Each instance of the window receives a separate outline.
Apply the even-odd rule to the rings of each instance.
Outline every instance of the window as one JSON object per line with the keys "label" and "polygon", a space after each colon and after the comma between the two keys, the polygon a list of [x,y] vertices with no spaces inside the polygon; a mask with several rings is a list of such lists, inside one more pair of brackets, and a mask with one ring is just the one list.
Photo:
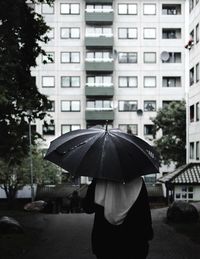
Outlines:
{"label": "window", "polygon": [[91,37],[95,37],[104,36],[109,37],[113,36],[112,27],[108,26],[106,26],[90,27],[92,26],[86,28],[86,36]]}
{"label": "window", "polygon": [[60,6],[60,12],[61,14],[72,15],[76,15],[80,14],[80,4],[75,4],[61,3]]}
{"label": "window", "polygon": [[48,32],[47,31],[47,35],[49,39],[53,39],[54,37],[54,30],[55,32],[54,28],[50,28]]}
{"label": "window", "polygon": [[181,15],[181,4],[162,4],[162,14],[165,15]]}
{"label": "window", "polygon": [[80,101],[73,101],[69,100],[71,101],[62,100],[61,103],[61,111],[64,112],[69,112],[76,111],[74,112],[80,111]]}
{"label": "window", "polygon": [[138,125],[136,124],[119,124],[119,129],[124,132],[127,133],[134,135],[137,135],[138,133]]}
{"label": "window", "polygon": [[51,6],[47,4],[42,4],[42,14],[54,14],[54,5]]}
{"label": "window", "polygon": [[112,87],[113,85],[112,80],[112,76],[106,75],[100,75],[96,76],[92,75],[88,75],[90,76],[87,76],[86,81],[86,86],[89,87]]}
{"label": "window", "polygon": [[191,12],[193,10],[194,6],[194,0],[189,0],[189,11]]}
{"label": "window", "polygon": [[182,186],[180,195],[181,195],[180,199],[187,200],[193,200],[193,186]]}
{"label": "window", "polygon": [[118,55],[118,59],[119,63],[137,63],[137,53],[135,52],[120,52]]}
{"label": "window", "polygon": [[137,111],[137,105],[138,107],[137,101],[127,100],[123,100],[125,101],[119,101],[119,105],[118,110],[121,111]]}
{"label": "window", "polygon": [[165,87],[181,87],[181,77],[173,77],[169,76],[171,77],[163,77],[162,80],[162,86]]}
{"label": "window", "polygon": [[145,126],[144,124],[144,135],[153,135],[153,125],[146,124]]}
{"label": "window", "polygon": [[78,130],[80,129],[80,125],[78,124],[71,124],[73,125],[66,124],[62,124],[61,127],[61,134],[64,134],[71,131]]}
{"label": "window", "polygon": [[60,34],[61,33],[60,37],[63,39],[79,39],[80,37],[80,28],[76,27],[73,27],[69,28],[71,27],[67,28],[63,27],[62,26],[61,30]]}
{"label": "window", "polygon": [[56,62],[55,61],[55,53],[53,52],[47,52],[45,53],[47,54],[42,56],[42,60],[43,64],[52,63]]}
{"label": "window", "polygon": [[61,79],[61,86],[62,88],[66,88],[71,87],[76,88],[80,87],[80,77],[78,76],[62,76]]}
{"label": "window", "polygon": [[92,13],[91,12],[99,13],[103,13],[112,12],[113,11],[112,6],[113,5],[107,4],[87,4],[86,7],[86,12]]}
{"label": "window", "polygon": [[42,128],[43,132],[43,135],[55,135],[55,127],[54,120],[51,120],[50,123],[47,123],[43,124]]}
{"label": "window", "polygon": [[162,38],[165,39],[181,39],[181,29],[179,28],[163,28],[162,31]]}
{"label": "window", "polygon": [[181,53],[179,52],[166,52],[168,53],[168,57],[166,59],[162,59],[162,63],[181,63]]}
{"label": "window", "polygon": [[199,141],[197,141],[196,144],[196,160],[199,160],[200,158],[200,148]]}
{"label": "window", "polygon": [[144,111],[156,111],[156,101],[144,101]]}
{"label": "window", "polygon": [[122,88],[136,88],[138,85],[138,80],[137,76],[120,76],[119,79],[119,87]]}
{"label": "window", "polygon": [[199,22],[196,26],[196,45],[199,41]]}
{"label": "window", "polygon": [[196,66],[196,84],[199,80],[199,71],[200,73],[199,68],[199,63],[197,63]]}
{"label": "window", "polygon": [[196,105],[196,121],[199,121],[200,117],[200,109],[199,102],[197,102]]}
{"label": "window", "polygon": [[80,63],[80,52],[61,52],[61,63]]}
{"label": "window", "polygon": [[156,28],[144,28],[143,35],[144,33],[144,39],[156,39]]}
{"label": "window", "polygon": [[194,84],[194,67],[190,69],[189,76],[190,82],[190,86]]}
{"label": "window", "polygon": [[146,15],[156,15],[156,4],[144,4],[143,7],[143,14]]}
{"label": "window", "polygon": [[112,58],[112,53],[109,51],[88,51],[86,54],[86,60],[89,61],[101,62],[104,61],[110,61],[114,60]]}
{"label": "window", "polygon": [[190,122],[194,122],[194,115],[195,117],[194,109],[194,105],[191,105],[190,108]]}
{"label": "window", "polygon": [[49,111],[47,112],[55,112],[55,101],[51,100],[53,101],[50,101],[51,105],[51,108],[47,110]]}
{"label": "window", "polygon": [[118,14],[121,15],[137,15],[137,4],[118,4]]}
{"label": "window", "polygon": [[137,28],[118,28],[118,38],[121,39],[137,39],[138,35],[137,37]]}
{"label": "window", "polygon": [[145,76],[144,79],[144,87],[147,88],[155,88],[156,86],[156,76]]}
{"label": "window", "polygon": [[194,142],[190,142],[190,159],[194,159]]}
{"label": "window", "polygon": [[88,100],[86,103],[87,110],[113,110],[113,102],[110,100]]}
{"label": "window", "polygon": [[53,76],[43,76],[42,79],[42,87],[47,88],[51,88],[55,87],[55,77]]}
{"label": "window", "polygon": [[156,63],[156,52],[144,52],[144,63]]}

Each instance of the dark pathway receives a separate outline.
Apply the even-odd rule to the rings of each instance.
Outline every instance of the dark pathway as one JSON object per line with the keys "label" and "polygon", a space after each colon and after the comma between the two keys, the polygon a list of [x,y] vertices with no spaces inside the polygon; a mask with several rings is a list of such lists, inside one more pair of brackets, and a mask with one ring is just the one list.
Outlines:
{"label": "dark pathway", "polygon": [[[93,219],[93,215],[79,214],[58,214],[56,215],[43,215],[46,219],[46,223],[45,231],[41,232],[41,239],[36,241],[34,247],[22,257],[19,259],[92,259],[96,258],[91,254],[90,239],[90,235]],[[164,223],[164,219],[166,211],[165,209],[153,209],[152,213],[155,236],[153,240],[150,244],[150,251],[148,259],[200,259],[200,245],[196,245],[185,236],[174,232],[173,228]]]}

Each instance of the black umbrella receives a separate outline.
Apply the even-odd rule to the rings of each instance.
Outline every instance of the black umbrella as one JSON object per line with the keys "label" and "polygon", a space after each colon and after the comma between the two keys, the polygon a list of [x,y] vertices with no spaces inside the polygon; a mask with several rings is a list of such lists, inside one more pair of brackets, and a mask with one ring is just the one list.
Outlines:
{"label": "black umbrella", "polygon": [[56,164],[69,172],[76,177],[81,176],[88,176],[94,178],[104,179],[121,182],[127,182],[138,176],[149,174],[154,174],[159,172],[159,156],[152,146],[140,138],[129,134],[124,133],[118,129],[105,130],[97,127],[91,127],[93,128],[72,131],[68,133],[64,134],[52,141],[45,157],[48,160]]}

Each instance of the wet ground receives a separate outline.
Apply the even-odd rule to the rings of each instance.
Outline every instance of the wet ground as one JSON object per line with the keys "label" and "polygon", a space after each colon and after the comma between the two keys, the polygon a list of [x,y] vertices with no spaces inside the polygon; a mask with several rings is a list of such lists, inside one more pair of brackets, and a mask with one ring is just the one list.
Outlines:
{"label": "wet ground", "polygon": [[[25,226],[26,231],[21,237],[16,235],[15,234],[13,243],[13,236],[9,238],[0,239],[0,259],[65,259],[95,259],[95,257],[91,254],[90,237],[93,219],[93,215],[82,214],[34,214],[36,215],[22,213],[17,216],[20,223]],[[177,230],[175,226],[166,223],[166,207],[161,209],[152,209],[153,226],[155,234],[154,238],[150,243],[150,249],[148,259],[200,259],[200,223],[193,224],[189,226],[196,239],[192,240],[190,235],[185,234],[181,229],[181,228]],[[15,242],[18,247],[20,246],[20,242],[25,242],[24,248],[15,247],[15,249],[10,248]],[[7,241],[7,249],[5,246]]]}

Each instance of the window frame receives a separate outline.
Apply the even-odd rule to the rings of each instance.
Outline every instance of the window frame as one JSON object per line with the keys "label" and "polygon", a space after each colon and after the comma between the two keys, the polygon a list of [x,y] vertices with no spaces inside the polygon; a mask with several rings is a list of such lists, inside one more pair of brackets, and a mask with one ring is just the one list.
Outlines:
{"label": "window frame", "polygon": [[[156,64],[157,62],[157,53],[155,52],[143,52],[143,62],[146,64]],[[145,60],[145,56],[149,54],[154,54],[155,60],[153,61],[147,61]]]}
{"label": "window frame", "polygon": [[[143,15],[151,16],[152,15],[156,15],[157,13],[156,7],[156,3],[143,3]],[[155,13],[145,13],[145,5],[146,7],[151,6],[155,6]]]}
{"label": "window frame", "polygon": [[[118,76],[118,87],[121,88],[138,88],[138,76]],[[120,79],[123,79],[121,78],[125,78],[127,82],[127,85],[125,86],[121,86],[120,83]],[[136,80],[136,86],[130,86],[130,82],[131,78],[137,79]]]}
{"label": "window frame", "polygon": [[[80,112],[81,110],[81,104],[80,100],[61,100],[60,104],[61,106],[61,112]],[[72,108],[73,102],[78,102],[79,104],[79,109],[77,110],[73,110]],[[67,110],[63,109],[62,105],[64,102],[69,103],[69,109],[70,110],[66,109]]]}
{"label": "window frame", "polygon": [[[156,27],[144,27],[143,30],[143,39],[148,40],[155,40],[157,37],[157,32]],[[155,37],[149,37],[145,36],[145,31],[148,30],[154,30],[155,34]]]}
{"label": "window frame", "polygon": [[[118,3],[118,15],[138,15],[138,4],[136,3],[125,3],[121,4],[123,3]],[[122,7],[122,5],[126,5],[126,13],[120,13],[119,11],[120,7],[119,9],[120,4]],[[136,7],[136,12],[134,13],[130,13],[129,6],[131,5]]]}
{"label": "window frame", "polygon": [[[118,27],[118,39],[123,40],[128,39],[129,40],[138,39],[138,28],[136,27]],[[136,30],[136,37],[129,37],[129,30],[132,30],[130,29],[135,30]],[[120,37],[120,30],[126,30],[126,37]]]}
{"label": "window frame", "polygon": [[[60,38],[63,39],[80,39],[80,27],[61,27],[60,30]],[[78,29],[79,31],[79,36],[77,37],[71,37],[72,33],[73,28],[74,29]],[[68,29],[69,31],[69,37],[66,37],[62,36],[62,30],[65,30],[63,29]]]}
{"label": "window frame", "polygon": [[[80,52],[76,51],[69,52],[62,51],[64,52],[60,52],[60,56],[61,64],[80,64]],[[78,54],[79,61],[75,62],[72,62],[72,55],[76,53],[77,54]],[[68,52],[69,55],[69,62],[62,61],[63,57],[62,56],[63,54],[67,54]]]}
{"label": "window frame", "polygon": [[[118,55],[118,63],[121,64],[137,64],[138,62],[138,53],[136,52],[119,52]],[[127,61],[128,62],[124,62],[120,61],[120,54],[125,55],[125,57]],[[131,55],[135,55],[136,61],[137,62],[130,62]]]}
{"label": "window frame", "polygon": [[[119,100],[118,103],[118,112],[136,112],[138,109],[138,101],[136,100]],[[120,103],[122,103],[123,101],[124,105],[126,101],[127,103],[127,105],[132,105],[129,103],[132,102],[136,104],[131,104],[136,106],[136,108],[134,109],[121,109],[120,107]]]}
{"label": "window frame", "polygon": [[[42,76],[42,88],[55,88],[55,76]],[[52,78],[53,80],[53,85],[47,86],[48,85],[44,85],[44,79],[46,78]]]}
{"label": "window frame", "polygon": [[[63,15],[80,15],[80,8],[80,3],[60,3],[60,14]],[[68,5],[69,7],[69,13],[67,12],[68,13],[62,12],[62,6],[65,6],[63,5]],[[71,9],[72,11],[72,5],[77,5],[78,6],[78,10],[79,12],[77,13],[72,13]]]}
{"label": "window frame", "polygon": [[[61,76],[61,88],[80,88],[81,82],[80,76]],[[77,78],[79,82],[79,86],[73,86],[72,83],[73,79],[72,81],[73,78]],[[65,78],[69,78],[69,86],[64,86],[63,83],[63,79]]]}

